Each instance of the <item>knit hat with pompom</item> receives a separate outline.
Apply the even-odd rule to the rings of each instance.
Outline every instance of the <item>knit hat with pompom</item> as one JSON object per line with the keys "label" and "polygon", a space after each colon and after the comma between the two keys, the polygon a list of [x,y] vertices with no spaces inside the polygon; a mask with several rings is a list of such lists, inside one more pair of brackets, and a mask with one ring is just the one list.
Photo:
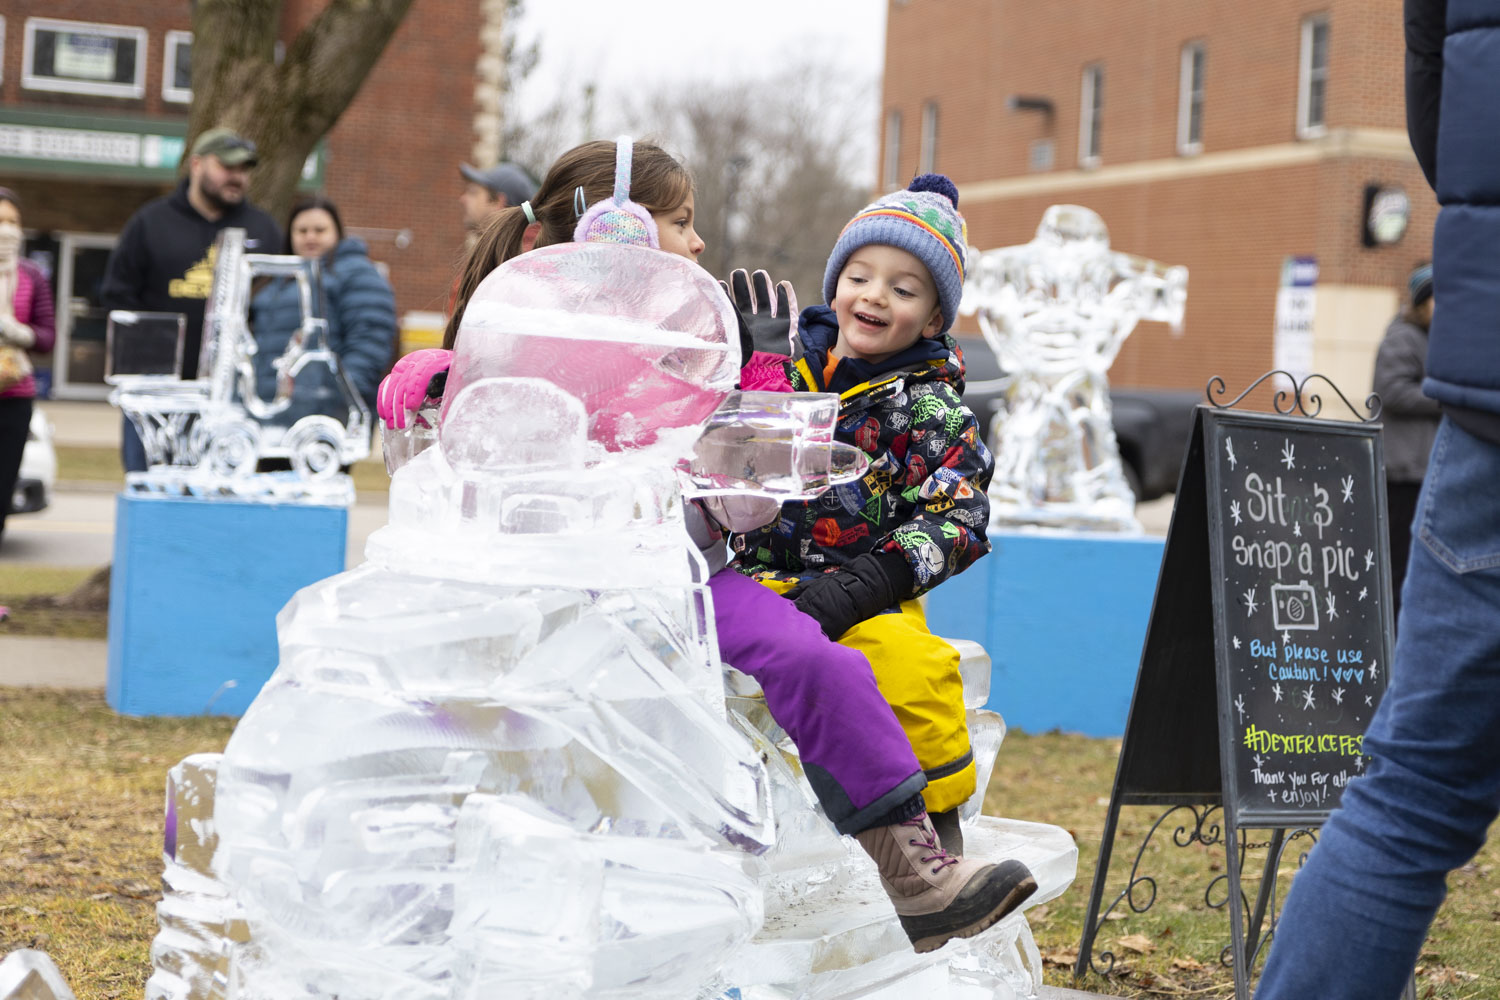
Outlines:
{"label": "knit hat with pompom", "polygon": [[861,247],[873,244],[890,245],[911,253],[924,263],[937,290],[944,334],[951,328],[956,318],[965,276],[967,244],[966,223],[957,209],[958,191],[947,175],[932,173],[917,176],[907,188],[882,197],[856,214],[842,231],[829,258],[823,282],[824,302],[832,303],[840,274],[851,255]]}

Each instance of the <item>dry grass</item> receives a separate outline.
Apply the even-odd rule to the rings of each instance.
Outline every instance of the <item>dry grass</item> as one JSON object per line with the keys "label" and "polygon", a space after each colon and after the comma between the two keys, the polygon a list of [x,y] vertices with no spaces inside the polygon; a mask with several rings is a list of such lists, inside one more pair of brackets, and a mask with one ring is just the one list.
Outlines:
{"label": "dry grass", "polygon": [[87,568],[63,568],[18,564],[0,564],[0,605],[10,606],[11,616],[0,624],[0,637],[15,635],[104,640],[107,633],[107,578],[101,586],[87,586],[100,571]]}
{"label": "dry grass", "polygon": [[[220,750],[228,739],[232,719],[135,719],[116,716],[97,694],[0,688],[0,955],[25,946],[49,951],[82,1000],[139,996],[147,974],[161,874],[162,799],[166,769],[189,753]],[[1159,832],[1144,871],[1158,879],[1158,900],[1150,912],[1107,923],[1098,943],[1119,952],[1128,972],[1106,980],[1094,975],[1075,985],[1071,976],[1119,742],[1055,733],[1035,736],[1015,733],[1008,737],[988,798],[989,811],[1062,825],[1077,839],[1080,852],[1078,880],[1064,896],[1032,911],[1031,924],[1047,963],[1048,983],[1128,997],[1232,996],[1231,975],[1216,962],[1228,935],[1228,912],[1206,908],[1202,891],[1223,868],[1222,847],[1173,847]],[[1500,846],[1492,840],[1473,864],[1450,878],[1451,894],[1427,942],[1418,996],[1446,1000],[1500,996],[1500,956],[1494,948],[1500,904],[1496,867]],[[1159,810],[1126,809],[1109,887],[1120,891],[1136,847]]]}
{"label": "dry grass", "polygon": [[[58,483],[118,483],[123,482],[124,474],[117,449],[112,447],[78,446],[57,446]],[[357,492],[388,492],[389,481],[376,440],[376,447],[370,457],[353,465],[350,472]]]}

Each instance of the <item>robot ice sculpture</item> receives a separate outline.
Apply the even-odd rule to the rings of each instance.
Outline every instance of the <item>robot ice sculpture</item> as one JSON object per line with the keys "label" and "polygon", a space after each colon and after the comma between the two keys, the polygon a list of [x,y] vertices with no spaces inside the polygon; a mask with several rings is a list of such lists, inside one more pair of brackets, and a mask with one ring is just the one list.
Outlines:
{"label": "robot ice sculpture", "polygon": [[[245,230],[226,229],[212,251],[214,273],[206,315],[197,378],[182,379],[183,316],[177,314],[112,311],[109,319],[106,380],[115,387],[109,398],[130,418],[145,448],[149,469],[126,475],[126,490],[140,495],[213,497],[338,505],[353,503],[353,482],[340,468],[368,456],[372,424],[367,407],[349,382],[327,340],[327,322],[315,304],[318,293],[317,266],[299,257],[245,253]],[[273,365],[277,374],[275,396],[267,401],[258,395],[254,364],[257,347],[247,321],[253,281],[261,276],[290,278],[298,284],[303,321]],[[261,458],[287,459],[292,471],[256,473]]]}
{"label": "robot ice sculpture", "polygon": [[1133,496],[1125,480],[1113,427],[1107,372],[1139,319],[1160,320],[1180,327],[1186,299],[1187,270],[1111,250],[1107,229],[1097,213],[1078,205],[1049,206],[1031,243],[974,253],[960,311],[978,315],[982,331],[1008,380],[1004,407],[991,433],[997,468],[990,489],[992,525],[1072,528],[1139,533]]}
{"label": "robot ice sculpture", "polygon": [[[837,408],[833,397],[793,397],[779,418],[768,394],[743,394],[738,431],[725,404],[738,375],[736,320],[714,282],[689,261],[648,249],[607,244],[570,244],[529,252],[493,272],[469,303],[431,447],[415,450],[393,477],[389,524],[370,538],[367,563],[301,591],[278,617],[282,661],[221,754],[184,759],[168,776],[165,895],[146,994],[152,1000],[295,998],[662,998],[864,996],[920,984],[931,996],[1013,996],[1038,981],[1040,960],[1019,912],[975,939],[923,956],[912,952],[869,862],[819,816],[798,762],[748,678],[720,667],[706,590],[690,563],[679,476],[698,489],[808,497],[863,470],[829,443]],[[1038,876],[1037,903],[1061,893],[1072,876],[1077,851],[1061,829],[985,819],[970,826],[971,850],[1021,858]],[[997,715],[972,714],[982,785],[1004,731]],[[988,680],[988,663],[967,661]]]}

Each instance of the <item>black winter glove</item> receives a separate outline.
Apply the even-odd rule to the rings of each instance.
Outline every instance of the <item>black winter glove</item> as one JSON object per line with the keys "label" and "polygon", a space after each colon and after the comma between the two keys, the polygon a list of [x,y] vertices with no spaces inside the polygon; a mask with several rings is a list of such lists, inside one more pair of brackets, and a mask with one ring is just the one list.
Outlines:
{"label": "black winter glove", "polygon": [[740,267],[734,270],[728,280],[719,280],[734,303],[748,329],[755,350],[786,356],[790,355],[798,321],[797,298],[789,281],[773,282],[766,270],[757,270],[751,273]]}
{"label": "black winter glove", "polygon": [[862,554],[835,571],[801,581],[782,596],[794,601],[800,611],[816,620],[829,639],[836,640],[855,625],[911,597],[914,576],[905,558],[900,552],[873,552]]}

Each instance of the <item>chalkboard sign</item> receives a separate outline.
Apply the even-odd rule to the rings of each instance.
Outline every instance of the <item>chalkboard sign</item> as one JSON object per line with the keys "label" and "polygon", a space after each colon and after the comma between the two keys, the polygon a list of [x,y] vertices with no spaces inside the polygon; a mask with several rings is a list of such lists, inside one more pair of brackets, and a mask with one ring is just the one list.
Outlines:
{"label": "chalkboard sign", "polygon": [[[1174,842],[1224,842],[1236,997],[1246,1000],[1264,919],[1272,907],[1279,856],[1290,829],[1319,826],[1337,804],[1346,785],[1364,770],[1363,735],[1384,693],[1393,644],[1384,467],[1379,425],[1231,410],[1232,405],[1199,406],[1179,482],[1075,967],[1079,977],[1091,968],[1097,931],[1122,899],[1142,911],[1134,892],[1150,879],[1137,875],[1146,844],[1137,852],[1130,885],[1101,916],[1100,907],[1122,805],[1172,806],[1149,830],[1147,841],[1174,810],[1192,806],[1195,825],[1175,830]],[[1240,867],[1245,827],[1271,828],[1270,850],[1252,914],[1243,913]],[[1291,396],[1295,410],[1316,399],[1298,385]],[[1222,838],[1208,813],[1222,807]]]}
{"label": "chalkboard sign", "polygon": [[1208,523],[1223,774],[1239,825],[1291,826],[1321,823],[1338,802],[1344,786],[1364,768],[1363,735],[1384,690],[1391,656],[1390,589],[1383,468],[1378,427],[1329,421],[1203,409],[1200,414],[1207,487]]}

